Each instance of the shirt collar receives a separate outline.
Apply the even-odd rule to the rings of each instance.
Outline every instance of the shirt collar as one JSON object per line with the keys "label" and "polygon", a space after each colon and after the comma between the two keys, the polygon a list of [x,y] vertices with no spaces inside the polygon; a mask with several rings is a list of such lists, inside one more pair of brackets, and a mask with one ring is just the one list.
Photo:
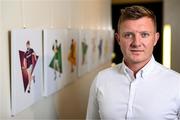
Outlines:
{"label": "shirt collar", "polygon": [[[137,78],[138,77],[142,77],[143,78],[147,76],[147,74],[148,76],[150,72],[152,72],[153,67],[154,69],[155,61],[154,56],[152,56],[149,62],[141,69],[137,72],[136,77]],[[125,66],[127,65],[123,62],[125,61],[123,60],[121,68],[124,74],[128,74],[133,80],[134,78],[133,71],[129,68],[127,67],[129,66]]]}

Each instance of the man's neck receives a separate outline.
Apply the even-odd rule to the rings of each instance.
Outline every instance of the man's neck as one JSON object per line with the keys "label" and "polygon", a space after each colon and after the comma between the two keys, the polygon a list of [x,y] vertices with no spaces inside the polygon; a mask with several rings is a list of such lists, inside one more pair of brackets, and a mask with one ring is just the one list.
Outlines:
{"label": "man's neck", "polygon": [[143,68],[150,60],[149,58],[148,60],[141,62],[127,62],[125,59],[124,62],[128,67],[128,68],[132,70],[134,74],[134,78],[136,76],[137,72]]}

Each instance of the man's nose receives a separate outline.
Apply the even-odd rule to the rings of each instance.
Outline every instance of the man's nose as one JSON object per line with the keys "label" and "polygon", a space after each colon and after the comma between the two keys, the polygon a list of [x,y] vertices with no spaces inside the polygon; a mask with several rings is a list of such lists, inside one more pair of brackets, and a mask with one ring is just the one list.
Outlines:
{"label": "man's nose", "polygon": [[140,47],[141,45],[141,39],[139,35],[137,33],[135,36],[134,34],[133,40],[131,46],[134,47]]}

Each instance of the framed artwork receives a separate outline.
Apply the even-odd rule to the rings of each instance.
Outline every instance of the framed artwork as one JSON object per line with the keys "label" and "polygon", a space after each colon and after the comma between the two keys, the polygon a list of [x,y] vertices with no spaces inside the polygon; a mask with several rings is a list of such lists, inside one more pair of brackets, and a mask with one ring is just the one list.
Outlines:
{"label": "framed artwork", "polygon": [[63,50],[64,46],[64,43],[63,43],[66,39],[67,35],[67,31],[62,29],[44,29],[43,31],[44,55],[44,95],[47,96],[59,90],[64,86],[63,79],[64,70],[63,63],[63,55],[65,51]]}
{"label": "framed artwork", "polygon": [[97,37],[97,42],[98,56],[98,65],[102,65],[104,62],[105,61],[104,56],[105,53],[104,52],[105,38],[105,34],[104,30],[98,30],[97,34],[98,32]]}
{"label": "framed artwork", "polygon": [[64,42],[64,47],[65,45],[64,49],[66,49],[63,51],[66,51],[64,55],[64,64],[65,68],[64,66],[65,85],[66,84],[70,83],[77,78],[78,66],[78,46],[79,34],[79,30],[75,29],[68,29],[67,38]]}
{"label": "framed artwork", "polygon": [[102,30],[100,33],[101,38],[103,38],[103,49],[102,47],[103,51],[103,57],[102,55],[103,60],[100,61],[103,63],[105,63],[111,61],[112,57],[113,48],[114,38],[114,34],[113,30]]}
{"label": "framed artwork", "polygon": [[80,37],[79,35],[79,41],[78,45],[79,43],[78,47],[79,45],[78,56],[78,76],[81,76],[88,72],[88,66],[89,58],[88,60],[89,52],[89,47],[88,38],[87,34],[88,30],[80,30],[79,33]]}
{"label": "framed artwork", "polygon": [[88,44],[89,42],[89,53],[88,60],[89,58],[88,65],[88,71],[91,71],[97,67],[98,59],[98,53],[97,42],[98,44],[97,39],[97,30],[88,30],[86,34],[88,35],[86,35],[87,37],[88,42],[89,40]]}
{"label": "framed artwork", "polygon": [[12,115],[14,115],[19,112],[28,107],[41,98],[42,94],[42,77],[43,73],[42,68],[42,30],[32,29],[15,29],[11,31],[11,101]]}
{"label": "framed artwork", "polygon": [[105,35],[104,42],[104,49],[103,47],[104,51],[104,60],[105,62],[109,62],[111,59],[112,50],[110,49],[112,49],[111,46],[113,42],[112,41],[113,39],[111,37],[111,31],[107,30],[105,31],[104,32],[104,37]]}

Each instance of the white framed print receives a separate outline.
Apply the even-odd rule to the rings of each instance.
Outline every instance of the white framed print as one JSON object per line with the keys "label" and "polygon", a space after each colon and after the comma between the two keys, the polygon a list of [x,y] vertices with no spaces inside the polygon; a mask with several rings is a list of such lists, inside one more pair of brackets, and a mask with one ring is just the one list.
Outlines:
{"label": "white framed print", "polygon": [[105,38],[105,34],[104,30],[97,30],[97,42],[98,56],[98,64],[99,66],[103,64],[105,60],[104,57],[104,52]]}
{"label": "white framed print", "polygon": [[93,30],[91,29],[87,31],[86,34],[87,34],[86,37],[88,41],[89,46],[89,50],[88,59],[89,60],[88,63],[88,71],[91,71],[97,67],[98,61],[98,48],[97,44],[98,46],[97,42],[98,44],[97,39],[97,30]]}
{"label": "white framed print", "polygon": [[63,61],[63,56],[65,51],[64,50],[64,42],[67,38],[67,30],[61,29],[44,29],[43,32],[44,53],[44,95],[47,96],[54,93],[55,92],[59,90],[63,87],[65,83],[64,82],[63,76],[64,72]]}
{"label": "white framed print", "polygon": [[81,29],[80,31],[79,29],[79,36],[80,34],[79,39],[78,47],[79,45],[78,52],[78,75],[79,77],[83,75],[88,72],[88,66],[89,58],[88,60],[89,52],[89,48],[88,33],[87,34],[88,30]]}
{"label": "white framed print", "polygon": [[42,85],[43,81],[42,76],[43,78],[42,63],[42,30],[36,29],[15,29],[11,30],[11,104],[12,116],[28,107],[40,99],[42,95]]}
{"label": "white framed print", "polygon": [[65,83],[66,85],[77,79],[78,69],[78,46],[79,34],[79,30],[77,29],[68,29],[67,38],[64,42],[64,50],[65,52],[64,57],[63,61],[64,59],[64,73]]}

